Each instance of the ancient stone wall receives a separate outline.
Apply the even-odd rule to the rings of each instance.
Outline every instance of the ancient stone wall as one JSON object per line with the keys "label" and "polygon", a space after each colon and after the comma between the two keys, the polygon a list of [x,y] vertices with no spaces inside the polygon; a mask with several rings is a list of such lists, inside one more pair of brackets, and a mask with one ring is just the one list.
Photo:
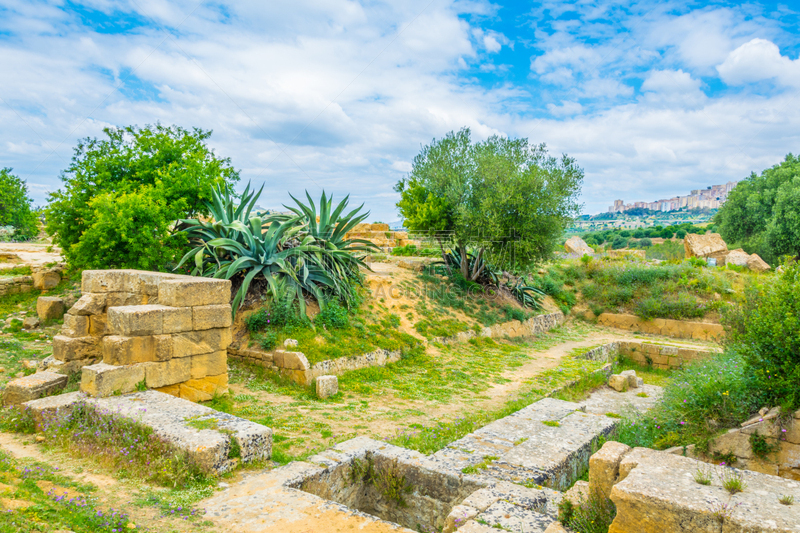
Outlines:
{"label": "ancient stone wall", "polygon": [[637,341],[622,341],[617,344],[620,355],[625,355],[641,365],[651,365],[656,368],[665,369],[675,369],[701,359],[706,359],[719,352],[718,350],[706,350],[673,346]]}
{"label": "ancient stone wall", "polygon": [[678,338],[705,340],[718,340],[724,336],[724,329],[722,325],[714,323],[662,319],[644,320],[637,316],[628,314],[602,313],[598,318],[598,324],[615,328],[646,333],[663,335]]}
{"label": "ancient stone wall", "polygon": [[0,296],[4,296],[9,295],[28,292],[33,289],[33,280],[32,276],[23,275],[25,276],[16,276],[0,277]]}
{"label": "ancient stone wall", "polygon": [[117,393],[127,393],[144,386],[194,401],[203,401],[227,390],[227,348],[231,341],[230,281],[133,270],[83,271],[82,296],[65,315],[62,330],[53,340],[54,369],[68,374],[83,369],[81,390],[93,396],[106,396]]}

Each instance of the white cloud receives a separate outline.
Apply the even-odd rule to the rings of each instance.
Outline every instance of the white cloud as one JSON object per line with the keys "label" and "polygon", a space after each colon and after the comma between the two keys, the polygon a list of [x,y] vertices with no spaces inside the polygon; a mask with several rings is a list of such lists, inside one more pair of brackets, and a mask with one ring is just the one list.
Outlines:
{"label": "white cloud", "polygon": [[793,60],[781,54],[777,45],[770,41],[762,39],[754,39],[734,49],[716,69],[723,81],[730,85],[742,85],[753,82],[773,79],[783,85],[799,87],[800,83],[800,59]]}
{"label": "white cloud", "polygon": [[650,72],[642,85],[642,90],[663,93],[684,93],[697,91],[700,86],[700,81],[693,79],[690,74],[680,69],[676,70],[655,70]]}
{"label": "white cloud", "polygon": [[551,103],[547,105],[548,110],[552,116],[571,116],[579,114],[583,110],[583,106],[577,102],[565,101],[558,105]]}

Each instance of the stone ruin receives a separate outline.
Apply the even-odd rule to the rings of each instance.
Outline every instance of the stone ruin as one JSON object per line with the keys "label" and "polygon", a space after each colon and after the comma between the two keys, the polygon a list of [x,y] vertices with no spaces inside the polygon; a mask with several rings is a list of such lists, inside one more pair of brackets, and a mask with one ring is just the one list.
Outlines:
{"label": "stone ruin", "polygon": [[44,361],[38,373],[9,383],[4,394],[4,403],[9,404],[33,399],[60,390],[65,382],[63,376],[81,372],[81,390],[90,396],[101,397],[127,393],[143,388],[152,389],[193,401],[205,401],[227,391],[227,348],[231,341],[231,281],[134,270],[98,270],[82,272],[82,297],[66,313],[61,331],[53,340],[53,356]]}
{"label": "stone ruin", "polygon": [[770,266],[756,254],[748,254],[741,249],[729,250],[725,242],[719,234],[713,233],[704,235],[694,234],[687,234],[684,240],[686,258],[697,257],[714,260],[716,264],[720,266],[730,264],[748,268],[753,271],[762,272],[770,270]]}

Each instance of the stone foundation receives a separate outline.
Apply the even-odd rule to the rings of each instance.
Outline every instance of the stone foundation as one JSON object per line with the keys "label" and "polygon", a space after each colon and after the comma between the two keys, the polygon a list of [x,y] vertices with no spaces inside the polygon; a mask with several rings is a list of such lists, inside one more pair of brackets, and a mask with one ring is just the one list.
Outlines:
{"label": "stone foundation", "polygon": [[693,362],[711,357],[719,352],[719,350],[706,350],[665,345],[639,341],[622,341],[617,343],[619,354],[627,356],[634,361],[642,365],[651,365],[656,368],[663,369],[676,369]]}

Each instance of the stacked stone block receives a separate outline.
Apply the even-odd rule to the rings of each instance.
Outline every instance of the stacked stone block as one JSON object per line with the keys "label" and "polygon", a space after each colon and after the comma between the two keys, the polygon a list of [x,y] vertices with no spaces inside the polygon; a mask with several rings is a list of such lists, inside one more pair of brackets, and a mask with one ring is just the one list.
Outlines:
{"label": "stacked stone block", "polygon": [[68,311],[60,334],[53,339],[54,359],[83,368],[81,390],[93,396],[106,396],[116,393],[126,393],[143,386],[194,401],[210,400],[214,394],[227,391],[227,348],[231,341],[230,281],[132,270],[83,271],[82,298]]}

